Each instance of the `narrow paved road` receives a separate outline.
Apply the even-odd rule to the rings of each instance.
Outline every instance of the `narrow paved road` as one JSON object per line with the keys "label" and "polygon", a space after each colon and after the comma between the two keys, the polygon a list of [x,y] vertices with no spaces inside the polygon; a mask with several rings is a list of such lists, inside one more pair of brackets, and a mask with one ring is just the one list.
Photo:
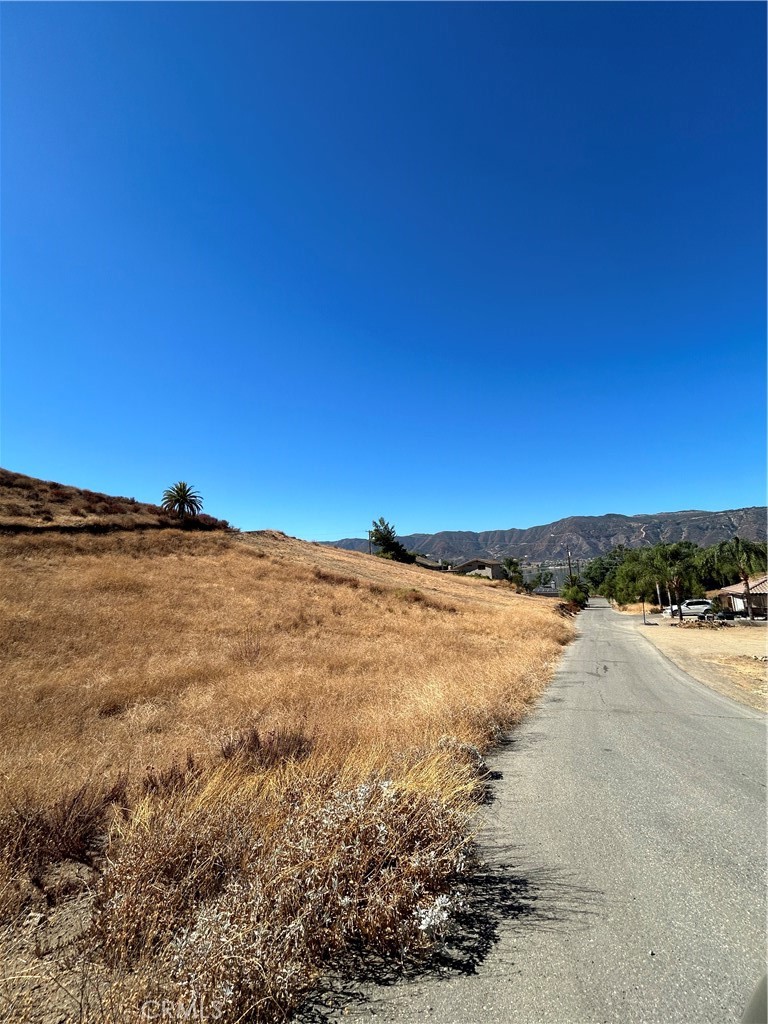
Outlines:
{"label": "narrow paved road", "polygon": [[464,945],[466,974],[454,970],[368,990],[366,1003],[347,1010],[343,1018],[435,1024],[654,1022],[695,1024],[737,1022],[766,962],[766,753],[764,716],[708,690],[671,664],[628,622],[597,598],[579,619],[581,636],[567,651],[548,693],[493,765],[500,774],[484,837],[489,863],[485,916]]}

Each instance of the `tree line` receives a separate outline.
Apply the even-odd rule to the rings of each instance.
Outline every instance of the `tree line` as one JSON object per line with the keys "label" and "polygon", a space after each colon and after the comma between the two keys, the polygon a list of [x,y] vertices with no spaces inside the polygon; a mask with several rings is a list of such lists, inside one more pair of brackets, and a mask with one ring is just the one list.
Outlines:
{"label": "tree line", "polygon": [[682,620],[680,605],[686,598],[703,596],[706,591],[740,582],[744,585],[748,616],[753,619],[752,601],[749,586],[749,577],[766,573],[768,559],[765,542],[752,541],[736,537],[705,548],[689,541],[658,544],[650,548],[630,549],[620,546],[605,555],[597,557],[584,567],[582,575],[590,591],[623,604],[639,600],[654,601],[661,607],[676,604]]}

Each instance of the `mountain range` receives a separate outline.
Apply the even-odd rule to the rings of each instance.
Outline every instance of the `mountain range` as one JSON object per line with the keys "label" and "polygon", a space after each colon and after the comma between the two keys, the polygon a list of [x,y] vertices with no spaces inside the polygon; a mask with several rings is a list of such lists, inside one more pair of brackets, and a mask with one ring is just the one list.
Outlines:
{"label": "mountain range", "polygon": [[[560,561],[570,552],[572,558],[593,558],[619,545],[635,548],[690,539],[701,546],[709,546],[737,535],[745,539],[766,540],[767,507],[757,506],[716,512],[694,510],[627,516],[613,513],[595,517],[573,516],[549,524],[522,529],[493,530],[480,532],[462,531],[444,531],[432,534],[415,534],[398,537],[408,550],[454,563],[477,557],[499,559],[514,557],[525,562]],[[349,550],[368,551],[368,539],[348,538],[324,543]]]}

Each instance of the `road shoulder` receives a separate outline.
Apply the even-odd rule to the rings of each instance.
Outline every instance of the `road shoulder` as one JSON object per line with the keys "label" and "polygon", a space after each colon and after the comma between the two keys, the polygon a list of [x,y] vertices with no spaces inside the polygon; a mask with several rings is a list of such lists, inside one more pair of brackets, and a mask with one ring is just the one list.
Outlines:
{"label": "road shoulder", "polygon": [[700,683],[742,705],[764,713],[768,710],[768,689],[766,678],[768,663],[758,660],[766,651],[766,630],[760,627],[736,626],[720,630],[678,628],[658,616],[645,625],[639,616],[627,616],[638,632],[670,661]]}

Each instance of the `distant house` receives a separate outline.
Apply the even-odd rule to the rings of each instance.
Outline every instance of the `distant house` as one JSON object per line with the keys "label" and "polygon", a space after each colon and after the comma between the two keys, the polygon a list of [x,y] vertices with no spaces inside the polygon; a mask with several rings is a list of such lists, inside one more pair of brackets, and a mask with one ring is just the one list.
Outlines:
{"label": "distant house", "polygon": [[453,566],[449,571],[458,574],[476,576],[480,576],[491,579],[504,579],[504,573],[501,561],[490,559],[471,559]]}
{"label": "distant house", "polygon": [[[763,575],[750,578],[749,583],[753,614],[764,617],[768,611],[768,576]],[[721,589],[718,594],[724,606],[737,614],[747,612],[747,606],[745,586],[742,582]]]}
{"label": "distant house", "polygon": [[438,571],[446,570],[447,566],[441,561],[435,561],[426,557],[426,556],[417,555],[415,559],[415,564],[427,569]]}

